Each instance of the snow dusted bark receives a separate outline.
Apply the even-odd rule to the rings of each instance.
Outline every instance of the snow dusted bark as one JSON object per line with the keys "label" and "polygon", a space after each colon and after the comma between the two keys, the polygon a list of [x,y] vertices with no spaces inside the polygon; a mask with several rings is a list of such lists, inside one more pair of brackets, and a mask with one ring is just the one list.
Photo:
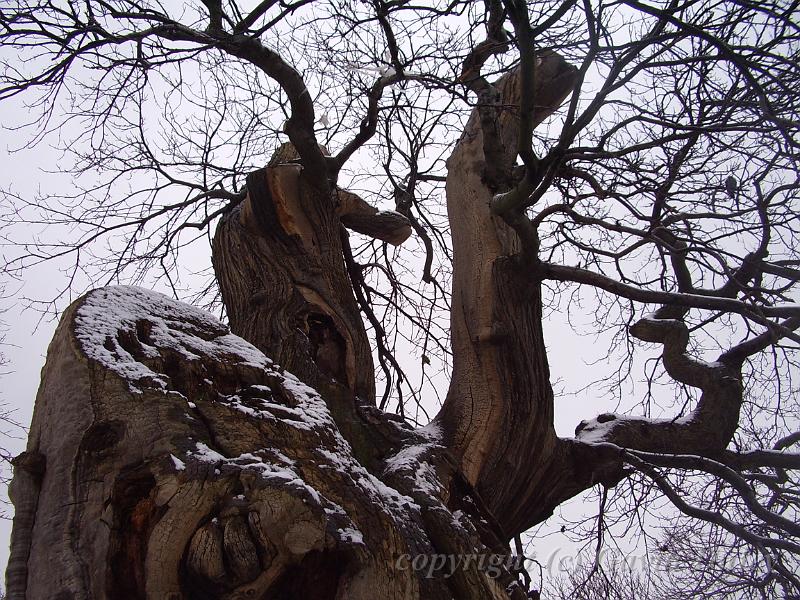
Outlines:
{"label": "snow dusted bark", "polygon": [[677,319],[659,318],[656,314],[641,319],[631,327],[631,334],[641,340],[663,344],[662,360],[667,371],[674,380],[700,390],[702,394],[695,409],[684,417],[677,419],[646,419],[607,413],[579,424],[576,431],[576,438],[583,442],[607,442],[623,447],[652,452],[679,452],[689,454],[716,455],[722,453],[732,438],[737,427],[742,400],[742,384],[741,361],[723,355],[720,361],[710,363],[694,358],[687,353],[689,333],[685,324]]}
{"label": "snow dusted bark", "polygon": [[[507,538],[547,518],[559,504],[602,480],[611,485],[619,481],[625,460],[621,447],[650,452],[687,452],[711,455],[722,453],[736,430],[741,402],[741,358],[726,356],[711,365],[687,355],[688,330],[681,321],[671,318],[671,310],[637,322],[630,334],[644,341],[662,344],[664,365],[675,380],[703,391],[695,412],[683,420],[657,420],[605,414],[579,424],[575,439],[558,439],[553,426],[553,402],[542,323],[540,282],[550,276],[546,267],[534,259],[522,260],[521,242],[509,224],[492,213],[491,202],[496,190],[489,172],[499,170],[496,163],[514,165],[520,121],[513,108],[520,104],[520,72],[512,71],[496,84],[504,109],[491,121],[476,107],[448,163],[447,203],[453,241],[454,275],[451,326],[453,353],[453,374],[446,402],[436,420],[465,477],[474,485]],[[554,112],[572,89],[577,72],[554,52],[539,53],[535,85],[534,126]],[[486,128],[496,152],[487,158]]]}
{"label": "snow dusted bark", "polygon": [[[436,426],[415,431],[368,408],[366,414],[384,437],[383,459],[368,469],[355,457],[321,396],[207,314],[155,293],[132,287],[112,287],[93,291],[68,308],[50,345],[24,461],[17,463],[16,487],[34,479],[18,507],[9,573],[9,598],[366,598],[494,598],[521,597],[507,570],[496,565],[509,551],[486,521],[487,517],[441,446]],[[494,556],[492,560],[453,565],[412,562],[414,557],[438,554]]]}

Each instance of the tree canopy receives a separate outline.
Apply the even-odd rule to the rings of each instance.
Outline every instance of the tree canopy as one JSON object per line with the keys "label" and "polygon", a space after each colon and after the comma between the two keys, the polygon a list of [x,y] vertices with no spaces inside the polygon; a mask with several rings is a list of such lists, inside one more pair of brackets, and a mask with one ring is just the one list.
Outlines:
{"label": "tree canopy", "polygon": [[[0,7],[0,101],[26,107],[28,123],[13,123],[29,147],[55,141],[66,153],[57,169],[74,174],[74,187],[19,195],[10,177],[0,215],[5,275],[16,278],[51,260],[67,266],[68,276],[51,299],[58,307],[90,286],[117,281],[169,286],[175,294],[234,314],[210,269],[199,282],[182,265],[199,247],[207,255],[214,231],[247,198],[250,177],[283,148],[273,164],[297,164],[318,206],[348,193],[401,219],[414,233],[400,246],[354,219],[340,219],[354,234],[330,233],[335,257],[349,281],[355,318],[361,313],[377,364],[377,393],[370,364],[353,392],[417,425],[439,416],[466,480],[490,497],[489,509],[502,511],[501,530],[510,537],[546,519],[564,500],[599,483],[601,512],[583,531],[600,548],[610,527],[632,530],[666,498],[663,536],[641,542],[669,554],[679,578],[659,581],[658,594],[699,598],[699,577],[689,563],[697,548],[715,541],[705,565],[721,574],[708,594],[800,594],[798,504],[800,418],[797,390],[800,168],[800,30],[797,0],[574,0],[552,1],[273,0],[255,1],[9,0]],[[541,321],[553,312],[591,321],[594,333],[608,335],[610,367],[595,395],[619,404],[621,414],[587,410],[573,438],[558,438],[553,431],[553,401]],[[750,548],[759,556],[756,570],[728,569],[724,554]],[[500,464],[546,457],[539,466],[517,465],[503,474]],[[604,573],[599,560],[585,577]],[[469,408],[470,396],[490,409]],[[606,581],[626,578],[610,570]]]}

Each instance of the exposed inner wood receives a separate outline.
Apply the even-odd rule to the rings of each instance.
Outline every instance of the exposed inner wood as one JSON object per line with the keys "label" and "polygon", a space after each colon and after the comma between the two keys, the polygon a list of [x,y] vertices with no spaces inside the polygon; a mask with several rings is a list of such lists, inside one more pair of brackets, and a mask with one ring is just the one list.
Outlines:
{"label": "exposed inner wood", "polygon": [[[213,262],[233,331],[242,336],[313,387],[326,386],[334,379],[349,389],[363,403],[374,403],[374,374],[369,343],[353,294],[343,260],[338,219],[331,198],[321,198],[305,185],[302,168],[296,164],[281,164],[255,172],[248,177],[248,193],[246,199],[221,221],[214,239]],[[310,323],[325,323],[325,328]]]}
{"label": "exposed inner wood", "polygon": [[[121,318],[105,340],[78,335],[78,311],[98,297],[123,305],[131,289],[105,288],[79,299],[67,310],[49,350],[26,453],[17,462],[13,497],[19,511],[12,543],[13,568],[9,578],[14,600],[28,598],[199,599],[276,598],[447,600],[455,597],[478,600],[524,600],[525,594],[504,565],[490,573],[477,561],[459,565],[458,571],[413,569],[411,558],[448,552],[460,556],[493,555],[501,560],[509,554],[469,486],[460,479],[448,454],[431,437],[368,407],[363,407],[362,422],[383,441],[368,440],[383,455],[370,463],[356,460],[356,446],[346,442],[327,402],[241,341],[232,343],[227,328],[207,316],[192,318],[189,307],[149,292],[135,319]],[[103,345],[100,360],[92,345]]]}
{"label": "exposed inner wood", "polygon": [[[437,421],[443,425],[465,476],[480,493],[508,535],[517,530],[524,517],[516,512],[520,497],[528,497],[546,478],[547,457],[553,454],[557,440],[552,424],[553,402],[542,330],[539,284],[514,262],[521,246],[513,229],[489,211],[493,192],[485,180],[486,163],[480,113],[476,107],[448,163],[447,204],[453,242],[454,267],[451,330],[453,353],[453,375],[446,401]],[[534,119],[537,124],[555,111],[572,89],[576,71],[555,53],[544,54],[536,75],[538,109]],[[512,164],[516,154],[519,95],[519,74],[515,70],[496,83],[502,99],[496,126],[506,156],[492,158]]]}

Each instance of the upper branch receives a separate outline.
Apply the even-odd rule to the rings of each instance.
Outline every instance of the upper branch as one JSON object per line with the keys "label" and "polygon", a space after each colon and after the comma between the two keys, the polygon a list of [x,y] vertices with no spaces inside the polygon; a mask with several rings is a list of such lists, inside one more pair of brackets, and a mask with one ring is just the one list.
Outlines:
{"label": "upper branch", "polygon": [[800,316],[800,305],[755,306],[736,299],[711,295],[693,294],[652,290],[619,282],[604,275],[581,268],[542,262],[537,271],[543,278],[561,281],[571,281],[591,285],[627,299],[645,303],[671,305],[710,310],[718,310],[740,314],[764,325],[775,325],[764,318],[766,317],[779,317],[786,318]]}
{"label": "upper branch", "polygon": [[315,112],[312,100],[302,76],[285,60],[279,54],[263,45],[259,40],[243,35],[228,36],[220,34],[216,45],[232,55],[244,59],[258,67],[277,82],[287,94],[291,107],[291,116],[284,125],[284,129],[299,154],[307,172],[316,175],[313,180],[321,189],[328,189],[330,176],[327,162],[314,133]]}

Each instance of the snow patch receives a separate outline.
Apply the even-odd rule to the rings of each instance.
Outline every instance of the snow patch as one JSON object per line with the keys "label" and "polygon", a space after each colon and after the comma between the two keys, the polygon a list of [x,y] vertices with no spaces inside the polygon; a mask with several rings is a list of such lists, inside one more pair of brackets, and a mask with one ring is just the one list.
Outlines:
{"label": "snow patch", "polygon": [[695,413],[691,412],[684,416],[672,418],[652,418],[636,417],[611,413],[604,413],[590,420],[582,421],[576,431],[575,439],[587,443],[595,443],[612,442],[611,437],[615,428],[620,425],[624,424],[628,426],[632,424],[639,424],[643,426],[665,424],[688,425],[695,419]]}
{"label": "snow patch", "polygon": [[[405,523],[422,509],[411,497],[402,494],[372,475],[353,457],[350,445],[341,435],[324,401],[316,391],[288,373],[278,371],[271,360],[248,342],[230,333],[229,329],[210,314],[152,291],[130,286],[113,286],[89,292],[75,313],[74,334],[85,355],[126,380],[131,390],[140,393],[142,387],[155,387],[166,391],[170,383],[169,378],[147,366],[160,360],[164,349],[192,363],[206,357],[237,366],[251,367],[265,371],[292,396],[297,404],[290,406],[269,401],[273,389],[267,386],[251,386],[251,392],[264,392],[265,398],[244,396],[245,390],[218,400],[244,413],[261,418],[273,418],[298,429],[314,430],[326,439],[325,448],[316,448],[313,459],[344,474],[386,509],[398,523]],[[250,452],[234,458],[227,458],[198,440],[183,460],[172,455],[172,463],[177,471],[183,471],[191,461],[209,464],[219,476],[230,469],[242,469],[256,472],[266,480],[277,480],[303,491],[302,498],[336,514],[345,514],[342,508],[321,496],[319,492],[304,481],[298,463],[274,449],[266,448],[268,460]],[[421,443],[405,449],[387,463],[387,469],[411,469],[415,474],[417,485],[422,490],[429,489],[436,476],[429,464],[419,461],[422,453],[440,440],[441,432],[435,424],[419,430]],[[361,534],[357,529],[344,527],[341,533],[356,544]],[[187,398],[187,406],[195,410],[198,406]]]}
{"label": "snow patch", "polygon": [[441,443],[443,433],[439,424],[435,422],[431,422],[427,425],[417,429],[414,431],[427,439],[432,443],[437,444]]}
{"label": "snow patch", "polygon": [[195,442],[195,451],[191,453],[191,457],[201,462],[213,464],[217,464],[226,460],[224,456],[211,449],[205,444],[202,442]]}
{"label": "snow patch", "polygon": [[397,473],[404,476],[413,478],[415,490],[427,495],[438,497],[441,493],[441,484],[435,470],[427,460],[427,456],[439,443],[442,437],[441,429],[436,423],[432,423],[415,431],[425,441],[403,448],[393,456],[386,459],[384,473],[389,474]]}
{"label": "snow patch", "polygon": [[340,538],[341,539],[346,542],[363,545],[363,538],[362,533],[358,530],[351,527],[341,528],[338,531]]}
{"label": "snow patch", "polygon": [[[127,380],[133,391],[142,391],[135,385],[139,383],[166,389],[168,382],[167,377],[150,369],[141,360],[158,359],[161,354],[158,349],[170,349],[190,362],[197,361],[204,355],[242,365],[265,369],[273,362],[248,342],[230,333],[229,329],[210,314],[156,292],[132,286],[110,286],[90,292],[76,312],[74,333],[83,351],[88,357]],[[128,339],[142,356],[136,358],[124,347],[122,339]]]}
{"label": "snow patch", "polygon": [[607,441],[607,438],[618,424],[628,419],[627,417],[613,413],[606,413],[589,420],[582,421],[577,430],[575,438],[580,441],[588,443],[595,443]]}

